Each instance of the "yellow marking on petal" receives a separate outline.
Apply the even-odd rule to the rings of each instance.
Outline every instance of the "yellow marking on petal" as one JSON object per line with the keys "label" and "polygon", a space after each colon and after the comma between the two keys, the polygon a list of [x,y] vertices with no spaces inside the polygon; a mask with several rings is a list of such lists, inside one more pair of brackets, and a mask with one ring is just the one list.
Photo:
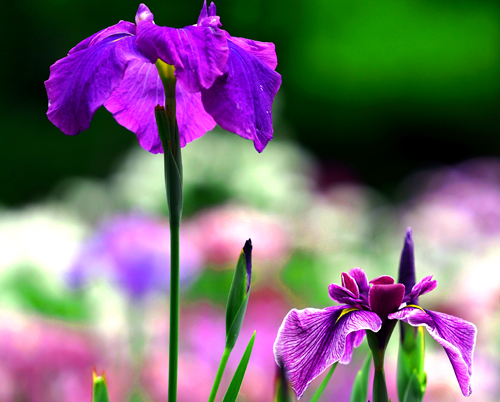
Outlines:
{"label": "yellow marking on petal", "polygon": [[406,308],[411,307],[419,309],[425,312],[425,310],[419,306],[418,305],[410,304],[404,307]]}
{"label": "yellow marking on petal", "polygon": [[350,307],[352,308],[347,308],[342,311],[340,315],[336,321],[336,324],[340,319],[341,317],[353,311],[359,310],[360,309],[356,308]]}

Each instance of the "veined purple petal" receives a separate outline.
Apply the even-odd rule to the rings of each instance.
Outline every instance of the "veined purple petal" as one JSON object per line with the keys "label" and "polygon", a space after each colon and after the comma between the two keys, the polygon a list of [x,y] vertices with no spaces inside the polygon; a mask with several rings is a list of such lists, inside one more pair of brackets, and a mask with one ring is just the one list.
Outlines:
{"label": "veined purple petal", "polygon": [[368,293],[370,288],[367,277],[363,270],[361,268],[355,267],[357,268],[354,268],[349,271],[349,275],[355,280],[358,286],[360,294],[365,296],[368,297]]}
{"label": "veined purple petal", "polygon": [[274,43],[268,42],[261,42],[243,38],[235,37],[230,36],[226,31],[226,37],[230,41],[259,59],[272,69],[275,70],[277,66],[277,57]]}
{"label": "veined purple petal", "polygon": [[[314,309],[296,310],[291,310],[284,320],[279,330],[274,346],[275,362],[284,364],[291,385],[300,399],[310,382],[320,374],[330,365],[343,358],[347,361],[346,350],[346,338],[353,332],[368,329],[377,332],[381,326],[381,320],[377,315],[371,312],[360,310],[351,311],[339,317],[346,306],[328,307],[323,310]],[[358,335],[350,339],[353,345],[358,342]]]}
{"label": "veined purple petal", "polygon": [[110,40],[115,40],[119,38],[119,37],[135,35],[136,31],[136,27],[133,23],[125,21],[120,21],[119,23],[110,27],[104,29],[87,38],[71,49],[68,53],[68,55],[88,48],[96,45],[103,41]]}
{"label": "veined purple petal", "polygon": [[348,289],[342,286],[335,284],[329,284],[329,294],[332,300],[337,301],[335,302],[347,304],[352,307],[354,306],[358,306],[362,301],[357,297]]}
{"label": "veined purple petal", "polygon": [[[155,105],[164,104],[164,89],[156,67],[143,56],[142,60],[138,59],[129,64],[124,77],[118,88],[114,91],[104,105],[113,115],[118,123],[135,133],[141,146],[150,152],[155,153],[163,152],[161,141],[159,137],[154,112]],[[215,122],[212,117],[205,112],[201,100],[201,94],[187,92],[180,85],[176,85],[176,100],[177,106],[176,111],[181,147],[203,135],[215,127]]]}
{"label": "veined purple petal", "polygon": [[103,40],[95,45],[72,53],[52,65],[49,79],[45,82],[49,103],[47,115],[50,121],[66,134],[75,135],[88,128],[95,112],[106,100],[115,88],[120,84],[127,66],[130,61],[142,56],[134,44],[134,36],[121,37],[117,40]]}
{"label": "veined purple petal", "polygon": [[138,23],[142,21],[154,22],[154,16],[149,9],[145,4],[141,3],[136,14],[135,19],[136,24],[140,24]]}
{"label": "veined purple petal", "polygon": [[176,113],[179,130],[180,140],[181,147],[201,137],[207,132],[212,130],[216,125],[216,123],[212,117],[204,109],[202,102],[201,94],[188,92],[180,85],[176,85],[176,102],[177,108]]}
{"label": "veined purple petal", "polygon": [[407,294],[404,298],[403,302],[408,302],[419,297],[419,296],[427,293],[433,290],[437,287],[437,281],[432,279],[432,275],[425,277],[420,281],[412,288],[411,292]]}
{"label": "veined purple petal", "polygon": [[357,285],[354,279],[348,274],[344,272],[343,272],[341,276],[342,286],[352,292],[355,298],[359,298],[359,290]]}
{"label": "veined purple petal", "polygon": [[189,26],[179,29],[158,26],[150,22],[145,21],[138,23],[136,43],[140,50],[149,57],[150,61],[154,63],[158,59],[175,67],[175,75],[180,85],[190,92],[198,92],[203,88],[210,88],[216,79],[222,75],[229,56],[229,52],[226,39],[223,31],[212,25],[202,26]]}
{"label": "veined purple petal", "polygon": [[257,151],[261,152],[272,138],[273,131],[272,122],[272,103],[281,83],[281,76],[252,54],[228,39],[230,54],[223,75],[216,79],[212,87],[202,90],[202,99],[205,109],[222,128],[237,134],[244,138],[252,140]]}
{"label": "veined purple petal", "polygon": [[413,326],[425,326],[430,335],[440,344],[443,346],[449,358],[464,396],[469,396],[472,392],[471,388],[472,360],[476,339],[477,330],[475,325],[459,318],[442,313],[416,308],[407,307],[395,313],[389,315],[389,319],[396,319],[401,320]]}
{"label": "veined purple petal", "polygon": [[388,285],[374,285],[370,288],[369,295],[369,303],[371,310],[377,314],[383,320],[385,320],[389,314],[398,310],[401,305],[404,295],[405,287],[401,284],[390,284]]}
{"label": "veined purple petal", "polygon": [[[414,245],[412,237],[412,232],[411,228],[408,228],[406,233],[403,250],[402,251],[399,268],[399,277],[398,282],[405,285],[405,295],[408,295],[416,284],[415,268],[414,249]],[[411,304],[418,304],[418,297],[407,301]]]}
{"label": "veined purple petal", "polygon": [[345,364],[349,364],[351,361],[354,348],[359,347],[364,339],[365,335],[365,330],[358,331],[352,332],[346,337],[346,346],[344,354],[338,363]]}
{"label": "veined purple petal", "polygon": [[391,277],[386,275],[382,275],[370,281],[369,283],[375,285],[385,285],[394,284],[394,279]]}
{"label": "veined purple petal", "polygon": [[135,133],[142,148],[150,152],[155,153],[163,152],[161,141],[158,134],[154,111],[155,106],[159,104],[164,104],[164,91],[162,83],[155,65],[150,63],[148,59],[143,56],[129,63],[122,81],[107,100],[104,105],[108,111],[112,113],[117,122],[129,130]]}

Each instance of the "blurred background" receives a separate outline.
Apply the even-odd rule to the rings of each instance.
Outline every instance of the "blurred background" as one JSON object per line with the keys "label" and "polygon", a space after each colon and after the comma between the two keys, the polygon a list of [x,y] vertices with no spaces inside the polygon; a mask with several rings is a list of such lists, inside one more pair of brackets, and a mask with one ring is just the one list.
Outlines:
{"label": "blurred background", "polygon": [[[383,274],[396,275],[406,227],[413,227],[418,279],[433,273],[439,288],[419,300],[424,307],[456,315],[475,323],[478,328],[471,401],[498,401],[500,344],[497,336],[500,316],[500,3],[488,0],[383,0],[286,2],[282,0],[244,2],[223,0],[216,2],[224,28],[233,35],[275,43],[283,82],[273,107],[275,138],[260,156],[251,143],[217,128],[184,149],[185,201],[181,245],[182,305],[179,402],[206,401],[224,345],[224,306],[236,260],[245,240],[251,236],[254,246],[254,281],[244,329],[228,366],[229,379],[253,330],[257,330],[256,344],[239,400],[245,402],[272,401],[275,372],[272,346],[281,321],[291,308],[329,307],[328,284],[340,281],[340,273],[360,265],[370,278]],[[1,98],[0,180],[0,401],[90,401],[92,367],[106,372],[113,401],[164,401],[167,393],[168,313],[168,227],[161,157],[140,149],[134,134],[119,126],[105,109],[98,110],[89,130],[76,137],[65,136],[46,119],[47,99],[43,83],[48,78],[50,66],[83,39],[121,19],[133,21],[138,4],[129,0],[113,1],[22,0],[9,5],[4,27]],[[461,394],[445,352],[429,336],[427,344],[428,401],[461,401]],[[181,2],[149,1],[156,24],[177,27],[195,24],[202,2],[188,0]],[[363,344],[350,365],[337,368],[324,400],[348,401],[353,379],[368,349]],[[394,401],[397,333],[391,343],[387,371]]]}

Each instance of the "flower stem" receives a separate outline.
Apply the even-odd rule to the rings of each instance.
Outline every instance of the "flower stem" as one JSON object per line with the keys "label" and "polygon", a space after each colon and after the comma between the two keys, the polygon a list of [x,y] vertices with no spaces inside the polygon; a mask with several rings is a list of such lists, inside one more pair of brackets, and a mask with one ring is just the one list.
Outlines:
{"label": "flower stem", "polygon": [[[388,402],[389,400],[386,382],[384,367],[385,348],[387,343],[385,338],[381,343],[380,335],[369,330],[366,330],[367,338],[373,356],[375,372],[373,383],[373,402]],[[391,333],[394,326],[392,326]]]}
{"label": "flower stem", "polygon": [[174,225],[170,224],[170,231],[171,261],[170,268],[171,272],[170,285],[170,324],[169,347],[169,372],[168,395],[168,402],[176,402],[177,398],[177,382],[178,360],[179,321],[179,239],[180,225]]}
{"label": "flower stem", "polygon": [[212,389],[209,398],[208,402],[214,402],[215,400],[220,383],[225,370],[226,365],[231,352],[231,348],[226,347],[224,350],[214,381]]}

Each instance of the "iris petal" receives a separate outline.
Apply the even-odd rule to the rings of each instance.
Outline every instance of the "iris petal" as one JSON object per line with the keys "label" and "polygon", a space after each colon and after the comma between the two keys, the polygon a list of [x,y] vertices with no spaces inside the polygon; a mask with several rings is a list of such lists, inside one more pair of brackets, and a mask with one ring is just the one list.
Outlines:
{"label": "iris petal", "polygon": [[300,398],[311,381],[324,371],[328,366],[342,359],[341,363],[347,362],[350,358],[350,349],[352,345],[359,344],[359,335],[353,336],[346,340],[350,334],[362,330],[369,329],[376,332],[381,328],[381,320],[375,313],[359,310],[352,311],[338,318],[346,306],[336,306],[321,310],[315,309],[291,310],[285,318],[279,330],[274,349],[276,361],[284,364],[291,385]]}
{"label": "iris petal", "polygon": [[244,138],[252,140],[257,151],[261,152],[272,138],[273,131],[272,122],[272,103],[281,83],[281,76],[270,68],[262,61],[251,53],[228,40],[230,52],[224,75],[216,79],[214,83],[210,88],[202,90],[202,98],[205,109],[222,128],[237,134]]}
{"label": "iris petal", "polygon": [[420,281],[412,288],[411,292],[404,297],[403,302],[407,303],[417,298],[421,295],[425,294],[433,290],[437,287],[437,281],[432,279],[432,275],[425,277]]}
{"label": "iris petal", "polygon": [[129,62],[138,57],[142,57],[134,44],[134,37],[130,36],[123,37],[119,35],[117,40],[112,40],[113,36],[107,38],[94,45],[71,53],[51,66],[50,78],[45,82],[49,103],[47,115],[50,121],[66,134],[75,135],[88,128],[95,111],[105,102],[112,92],[120,83]]}
{"label": "iris petal", "polygon": [[153,64],[158,58],[175,68],[175,75],[180,85],[190,92],[198,92],[203,88],[210,88],[217,77],[221,76],[229,56],[228,46],[223,31],[212,25],[202,26],[189,26],[179,29],[158,26],[148,21],[142,21],[137,28],[137,45],[148,57]]}
{"label": "iris petal", "polygon": [[425,326],[430,335],[440,344],[444,347],[456,375],[459,385],[464,396],[469,396],[471,392],[472,358],[475,346],[477,330],[475,325],[459,318],[442,313],[416,308],[408,307],[389,315],[389,319],[396,319],[401,320],[413,326]]}

